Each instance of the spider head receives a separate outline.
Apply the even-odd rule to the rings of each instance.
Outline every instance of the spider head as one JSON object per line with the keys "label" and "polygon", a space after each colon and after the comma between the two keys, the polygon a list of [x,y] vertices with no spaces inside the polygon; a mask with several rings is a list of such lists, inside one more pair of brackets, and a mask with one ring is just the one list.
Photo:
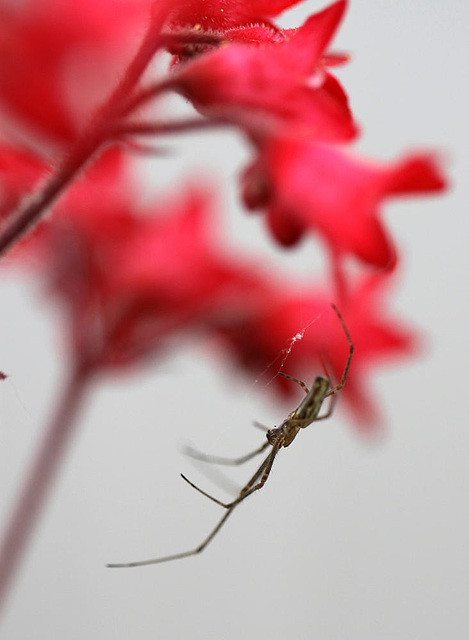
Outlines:
{"label": "spider head", "polygon": [[293,418],[288,417],[281,425],[280,427],[276,427],[268,431],[266,435],[269,442],[272,446],[287,447],[293,441],[299,430],[299,428],[296,422]]}
{"label": "spider head", "polygon": [[266,438],[273,447],[278,442],[279,438],[282,434],[282,432],[281,428],[275,427],[273,429],[269,429],[266,434]]}

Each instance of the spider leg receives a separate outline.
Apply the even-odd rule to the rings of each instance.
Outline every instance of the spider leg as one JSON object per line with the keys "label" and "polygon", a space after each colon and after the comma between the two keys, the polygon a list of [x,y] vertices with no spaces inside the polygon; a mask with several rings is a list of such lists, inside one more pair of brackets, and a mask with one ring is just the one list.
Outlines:
{"label": "spider leg", "polygon": [[242,502],[246,498],[254,492],[262,488],[269,476],[276,456],[282,445],[274,446],[271,452],[264,462],[260,469],[264,469],[260,480],[253,487],[254,478],[258,478],[260,474],[256,474],[244,488],[240,492],[240,496],[228,506],[233,508]]}
{"label": "spider leg", "polygon": [[[210,494],[206,492],[192,482],[185,476],[181,473],[181,477],[193,488],[203,495],[224,508],[229,509],[238,504],[243,500],[251,493],[253,485],[257,482],[258,478],[262,476],[261,481],[267,468],[269,468],[269,473],[272,466],[273,460],[279,448],[273,448],[249,481],[240,491],[238,497],[233,501],[229,503],[225,503],[219,500]],[[266,482],[267,476],[262,482],[261,486]],[[256,486],[256,490],[261,487]]]}
{"label": "spider leg", "polygon": [[234,506],[226,512],[215,527],[199,546],[192,550],[171,555],[148,560],[124,563],[107,564],[107,568],[125,568],[142,566],[156,564],[189,557],[201,553],[213,539],[220,530],[228,518],[231,514],[235,507]]}
{"label": "spider leg", "polygon": [[231,465],[233,466],[240,465],[251,459],[262,452],[268,447],[270,443],[267,440],[262,446],[247,454],[238,458],[231,458],[208,455],[201,452],[191,447],[185,447],[184,452],[188,456],[201,461],[211,463],[223,465]]}
{"label": "spider leg", "polygon": [[331,398],[328,410],[325,414],[315,419],[314,422],[321,420],[323,420],[329,418],[332,414],[334,410],[338,397],[337,395],[332,395]]}
{"label": "spider leg", "polygon": [[296,378],[282,372],[278,372],[278,375],[293,381],[300,385],[302,387],[306,394],[310,393],[308,388],[304,382]]}
{"label": "spider leg", "polygon": [[181,472],[180,476],[181,474],[182,479],[186,482],[194,489],[212,501],[221,506],[228,509],[230,505],[219,500],[196,485],[191,481],[183,474]]}
{"label": "spider leg", "polygon": [[[105,565],[109,568],[126,568],[156,564],[185,558],[201,553],[215,537],[238,504],[244,500],[249,495],[262,487],[265,483],[270,473],[275,457],[278,452],[280,447],[274,447],[251,479],[241,491],[239,497],[229,505],[225,505],[207,494],[196,486],[183,476],[187,482],[201,493],[228,509],[215,527],[199,546],[192,550],[149,560],[125,563],[115,563]],[[260,481],[255,484],[257,480],[262,474]]]}
{"label": "spider leg", "polygon": [[342,389],[345,384],[352,359],[353,354],[354,350],[354,345],[353,343],[347,327],[343,318],[337,307],[333,303],[331,306],[337,315],[342,326],[349,345],[349,353],[340,382],[329,391],[326,395],[326,397],[332,396]]}
{"label": "spider leg", "polygon": [[[229,505],[224,505],[204,492],[194,485],[183,476],[185,480],[200,492],[223,506],[227,506],[227,511],[208,536],[204,539],[202,543],[194,549],[179,553],[148,560],[124,563],[114,563],[105,565],[109,568],[126,568],[157,564],[185,558],[201,553],[215,537],[238,504],[244,500],[249,495],[262,487],[265,483],[269,475],[272,468],[273,462],[280,447],[274,447],[262,464],[248,483],[241,491],[239,497]],[[262,474],[261,480],[255,484],[258,479]]]}

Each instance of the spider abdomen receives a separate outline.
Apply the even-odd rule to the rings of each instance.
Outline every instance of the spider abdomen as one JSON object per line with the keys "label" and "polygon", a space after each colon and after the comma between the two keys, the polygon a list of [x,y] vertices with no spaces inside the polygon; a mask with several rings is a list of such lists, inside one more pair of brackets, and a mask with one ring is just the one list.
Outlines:
{"label": "spider abdomen", "polygon": [[329,379],[323,376],[317,376],[311,388],[304,399],[297,408],[293,416],[294,420],[300,421],[304,424],[298,425],[302,428],[306,427],[317,418],[323,402],[330,388],[330,383]]}

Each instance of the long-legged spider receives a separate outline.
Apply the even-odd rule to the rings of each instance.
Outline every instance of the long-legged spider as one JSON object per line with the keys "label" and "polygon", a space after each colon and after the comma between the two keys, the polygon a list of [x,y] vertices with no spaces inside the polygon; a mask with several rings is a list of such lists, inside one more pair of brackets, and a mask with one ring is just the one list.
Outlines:
{"label": "long-legged spider", "polygon": [[[269,476],[275,459],[280,449],[291,444],[300,430],[319,420],[327,419],[332,413],[337,396],[336,395],[345,385],[354,350],[354,346],[345,322],[336,306],[332,306],[340,321],[349,345],[349,353],[340,382],[332,388],[329,378],[317,375],[310,390],[301,380],[280,372],[277,374],[295,382],[305,390],[306,396],[296,409],[289,414],[279,427],[265,430],[267,441],[254,451],[239,458],[232,459],[205,455],[193,450],[188,453],[192,456],[211,463],[237,465],[242,464],[261,453],[270,446],[271,450],[252,477],[240,491],[238,495],[233,501],[226,503],[219,500],[198,487],[182,474],[182,478],[193,488],[217,504],[225,508],[226,512],[208,536],[195,548],[191,550],[148,560],[124,563],[108,564],[107,567],[115,568],[132,567],[154,564],[180,559],[201,553],[209,544],[220,530],[235,508],[250,495],[263,487]],[[331,397],[330,406],[324,415],[318,416],[324,400]]]}

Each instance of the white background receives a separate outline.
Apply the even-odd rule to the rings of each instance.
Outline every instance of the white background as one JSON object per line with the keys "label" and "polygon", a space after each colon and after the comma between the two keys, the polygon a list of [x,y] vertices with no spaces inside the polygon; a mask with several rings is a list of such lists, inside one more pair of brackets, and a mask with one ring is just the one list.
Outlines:
{"label": "white background", "polygon": [[[467,406],[469,312],[467,278],[469,145],[467,72],[469,4],[463,0],[353,1],[334,46],[354,53],[352,63],[339,72],[364,130],[359,149],[385,159],[418,145],[444,150],[453,187],[447,197],[399,202],[386,207],[386,219],[402,252],[402,268],[392,307],[426,334],[427,350],[419,359],[377,372],[373,387],[386,420],[386,436],[370,443],[357,435],[345,412],[304,432],[291,448],[280,453],[267,487],[240,507],[211,546],[201,556],[159,566],[122,570],[105,569],[105,562],[143,559],[191,548],[201,541],[220,515],[220,509],[187,487],[178,475],[181,470],[210,488],[210,483],[179,450],[187,440],[207,451],[236,456],[255,447],[264,436],[250,426],[253,418],[270,425],[279,422],[286,410],[274,404],[270,392],[228,370],[214,357],[188,344],[171,358],[126,379],[104,382],[90,394],[78,431],[16,583],[0,635],[8,640],[41,639],[241,639],[319,638],[323,640],[462,639],[469,635],[469,430]],[[57,344],[60,321],[32,284],[4,269],[0,284],[0,368],[12,376],[0,387],[0,516],[5,520],[57,394],[65,365]],[[235,175],[247,154],[232,134],[192,137],[190,148],[177,144],[187,167],[196,163],[228,181],[225,240],[304,277],[317,274],[319,244],[310,242],[297,257],[286,256],[267,239],[260,221],[246,216],[235,205]],[[323,5],[309,1],[284,18],[282,25],[294,26]],[[177,159],[168,161],[167,182],[172,182]],[[151,166],[164,172],[165,162],[153,160]],[[247,468],[238,476],[241,483],[250,476]]]}

